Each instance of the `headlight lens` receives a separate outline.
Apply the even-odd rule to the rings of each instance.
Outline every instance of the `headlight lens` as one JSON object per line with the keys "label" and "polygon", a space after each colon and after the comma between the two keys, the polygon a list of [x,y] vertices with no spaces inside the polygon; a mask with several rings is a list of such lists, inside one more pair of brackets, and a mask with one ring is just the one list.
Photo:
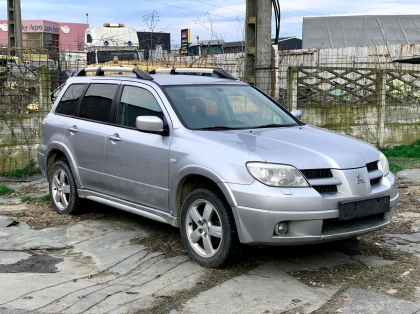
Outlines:
{"label": "headlight lens", "polygon": [[288,165],[253,162],[246,164],[248,170],[253,177],[257,180],[269,186],[282,187],[308,187],[309,185],[304,177],[299,170],[292,166]]}
{"label": "headlight lens", "polygon": [[382,166],[383,176],[387,176],[388,175],[390,171],[389,170],[389,164],[387,159],[385,155],[381,152],[379,152],[379,159]]}

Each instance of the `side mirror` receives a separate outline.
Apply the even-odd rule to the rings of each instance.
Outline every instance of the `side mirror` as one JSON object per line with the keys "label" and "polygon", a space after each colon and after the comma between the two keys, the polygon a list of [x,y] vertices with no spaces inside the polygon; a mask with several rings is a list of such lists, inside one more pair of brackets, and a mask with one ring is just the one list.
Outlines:
{"label": "side mirror", "polygon": [[140,131],[151,133],[154,133],[164,135],[165,131],[163,128],[163,122],[159,117],[153,116],[138,116],[136,119],[136,128]]}
{"label": "side mirror", "polygon": [[294,110],[290,112],[292,113],[291,114],[297,118],[297,119],[301,120],[302,114],[303,113],[299,110]]}

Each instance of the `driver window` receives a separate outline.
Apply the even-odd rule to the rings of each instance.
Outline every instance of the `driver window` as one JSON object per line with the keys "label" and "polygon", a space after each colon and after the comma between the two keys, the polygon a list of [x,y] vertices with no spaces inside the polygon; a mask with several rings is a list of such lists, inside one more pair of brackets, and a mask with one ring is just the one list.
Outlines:
{"label": "driver window", "polygon": [[154,116],[158,117],[163,120],[163,113],[158,103],[152,93],[145,89],[137,87],[131,86],[125,86],[122,94],[121,99],[118,110],[117,123],[119,125],[135,128],[136,126],[136,118],[139,116]]}

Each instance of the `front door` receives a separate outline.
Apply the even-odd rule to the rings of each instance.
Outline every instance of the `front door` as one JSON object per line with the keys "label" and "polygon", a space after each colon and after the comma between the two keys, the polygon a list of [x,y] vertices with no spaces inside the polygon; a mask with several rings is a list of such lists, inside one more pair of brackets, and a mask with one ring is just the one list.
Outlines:
{"label": "front door", "polygon": [[105,145],[106,171],[108,177],[106,182],[109,189],[109,194],[122,199],[155,208],[161,210],[168,211],[169,188],[168,183],[169,149],[171,137],[141,132],[136,129],[135,124],[137,116],[156,116],[164,120],[164,115],[159,97],[152,88],[140,84],[130,83],[133,85],[124,85],[122,91],[115,124],[108,129],[108,135]]}

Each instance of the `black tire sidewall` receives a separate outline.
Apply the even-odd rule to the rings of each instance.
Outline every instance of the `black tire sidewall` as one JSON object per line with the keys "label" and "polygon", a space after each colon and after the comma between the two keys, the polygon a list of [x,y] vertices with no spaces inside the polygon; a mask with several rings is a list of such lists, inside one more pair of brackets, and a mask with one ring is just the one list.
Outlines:
{"label": "black tire sidewall", "polygon": [[[215,189],[207,188],[197,188],[188,194],[183,203],[181,210],[181,221],[180,226],[181,236],[184,246],[191,257],[199,263],[205,266],[212,267],[223,267],[233,262],[236,256],[237,250],[239,243],[232,212],[224,198]],[[191,204],[198,199],[203,199],[209,201],[215,208],[220,217],[223,234],[220,249],[213,257],[204,257],[198,254],[190,244],[185,224],[188,210]]]}
{"label": "black tire sidewall", "polygon": [[[49,189],[54,210],[60,214],[73,214],[77,213],[78,205],[77,186],[76,185],[70,168],[67,162],[63,161],[57,161],[53,166],[50,173],[49,180]],[[66,208],[62,210],[56,205],[53,199],[52,182],[54,174],[58,169],[63,170],[66,174],[68,178],[70,190],[70,195],[68,204]]]}

